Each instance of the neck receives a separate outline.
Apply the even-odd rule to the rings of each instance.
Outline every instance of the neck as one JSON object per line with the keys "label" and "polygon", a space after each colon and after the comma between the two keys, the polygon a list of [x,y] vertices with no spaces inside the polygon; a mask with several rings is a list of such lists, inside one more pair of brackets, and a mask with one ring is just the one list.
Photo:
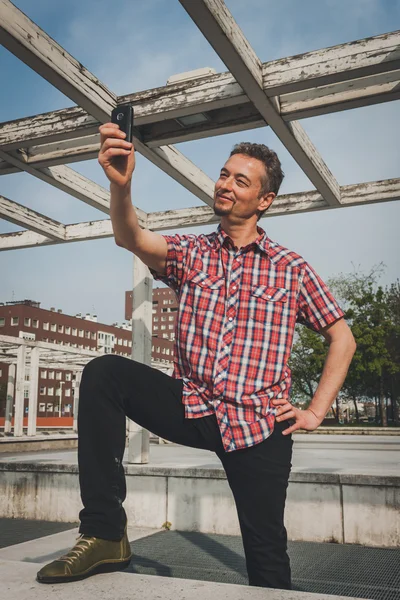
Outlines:
{"label": "neck", "polygon": [[221,226],[223,230],[232,240],[235,246],[238,248],[244,247],[253,242],[260,236],[257,230],[257,221],[247,221],[243,223],[230,223],[227,219],[223,218],[221,220]]}

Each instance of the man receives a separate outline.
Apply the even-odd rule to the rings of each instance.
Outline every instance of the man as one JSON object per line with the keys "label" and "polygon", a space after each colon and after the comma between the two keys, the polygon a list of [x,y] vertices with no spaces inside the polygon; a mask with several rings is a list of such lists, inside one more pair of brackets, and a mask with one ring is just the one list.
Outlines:
{"label": "man", "polygon": [[[152,271],[155,277],[165,282],[177,292],[180,305],[177,319],[174,379],[150,367],[122,357],[107,355],[90,361],[83,373],[80,391],[78,458],[83,509],[80,514],[82,536],[70,552],[39,571],[38,580],[42,582],[69,581],[86,577],[100,570],[118,568],[128,564],[131,554],[126,532],[126,516],[122,506],[126,493],[122,458],[124,453],[126,416],[158,435],[176,443],[214,451],[220,458],[235,499],[243,541],[250,585],[287,589],[292,587],[283,515],[291,463],[292,444],[291,433],[299,429],[312,431],[320,425],[340,389],[355,350],[355,342],[339,307],[322,281],[304,259],[269,239],[256,221],[272,204],[284,176],[276,154],[263,145],[244,143],[235,147],[215,186],[214,211],[222,219],[217,231],[210,235],[163,236],[140,228],[131,201],[131,179],[135,164],[134,149],[116,125],[108,123],[100,127],[101,141],[99,161],[111,183],[111,218],[116,243],[137,255]],[[291,374],[287,366],[296,322],[301,322],[322,334],[329,342],[329,351],[317,391],[307,410],[300,410],[290,404]]]}

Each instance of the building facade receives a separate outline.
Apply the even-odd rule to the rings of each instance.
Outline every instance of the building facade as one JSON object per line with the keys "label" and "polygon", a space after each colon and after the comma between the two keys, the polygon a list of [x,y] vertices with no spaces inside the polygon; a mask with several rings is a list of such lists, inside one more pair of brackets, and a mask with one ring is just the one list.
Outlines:
{"label": "building facade", "polygon": [[[112,353],[127,357],[131,357],[132,336],[130,324],[110,325],[98,323],[96,315],[80,314],[73,316],[64,314],[62,310],[53,308],[49,310],[40,308],[40,303],[29,300],[24,300],[19,302],[9,302],[0,306],[0,334],[3,335],[53,343],[58,345],[91,350],[106,353]],[[72,371],[39,367],[38,396],[38,417],[72,416],[74,388],[74,375]],[[8,377],[8,364],[0,362],[0,419],[5,417],[5,393]],[[29,395],[29,372],[25,376],[25,385],[24,395],[25,399],[24,414],[27,415]]]}

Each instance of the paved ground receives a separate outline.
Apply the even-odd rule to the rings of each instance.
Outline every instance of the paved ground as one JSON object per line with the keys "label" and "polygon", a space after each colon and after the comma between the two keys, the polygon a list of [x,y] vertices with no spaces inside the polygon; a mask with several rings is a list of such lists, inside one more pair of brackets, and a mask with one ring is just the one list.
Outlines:
{"label": "paved ground", "polygon": [[[293,472],[318,472],[352,474],[388,475],[400,476],[400,437],[370,436],[336,436],[311,434],[306,436],[302,435],[295,437],[293,460]],[[218,458],[211,452],[177,446],[172,444],[160,445],[150,445],[150,465],[164,467],[209,467],[214,468],[220,465]],[[48,451],[12,454],[0,454],[0,462],[48,462],[57,464],[77,464],[77,453],[75,449],[65,451]]]}
{"label": "paved ground", "polygon": [[[325,596],[325,594],[337,594],[349,598],[368,598],[374,600],[397,600],[400,596],[400,573],[398,567],[398,551],[391,549],[365,548],[358,546],[296,542],[289,542],[289,553],[291,560],[294,592],[248,589],[246,571],[241,538],[234,536],[209,535],[193,532],[159,531],[129,527],[128,534],[134,555],[131,564],[124,572],[97,576],[83,582],[58,586],[39,586],[34,579],[39,566],[56,558],[74,545],[78,532],[77,528],[62,531],[68,525],[42,522],[2,519],[0,523],[0,545],[15,543],[0,550],[0,574],[3,590],[20,600],[53,598],[56,591],[58,598],[89,599],[94,595],[98,598],[140,599],[185,600],[197,599],[238,600],[252,599],[277,600],[332,600],[337,596]],[[15,544],[20,539],[32,540]],[[60,533],[54,534],[58,527]]]}

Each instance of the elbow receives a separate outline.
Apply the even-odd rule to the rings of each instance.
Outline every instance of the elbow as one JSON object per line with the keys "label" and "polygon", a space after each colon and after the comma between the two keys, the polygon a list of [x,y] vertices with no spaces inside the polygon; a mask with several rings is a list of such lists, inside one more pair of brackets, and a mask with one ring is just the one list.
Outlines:
{"label": "elbow", "polygon": [[124,244],[120,238],[114,237],[115,244],[119,247],[125,248]]}

